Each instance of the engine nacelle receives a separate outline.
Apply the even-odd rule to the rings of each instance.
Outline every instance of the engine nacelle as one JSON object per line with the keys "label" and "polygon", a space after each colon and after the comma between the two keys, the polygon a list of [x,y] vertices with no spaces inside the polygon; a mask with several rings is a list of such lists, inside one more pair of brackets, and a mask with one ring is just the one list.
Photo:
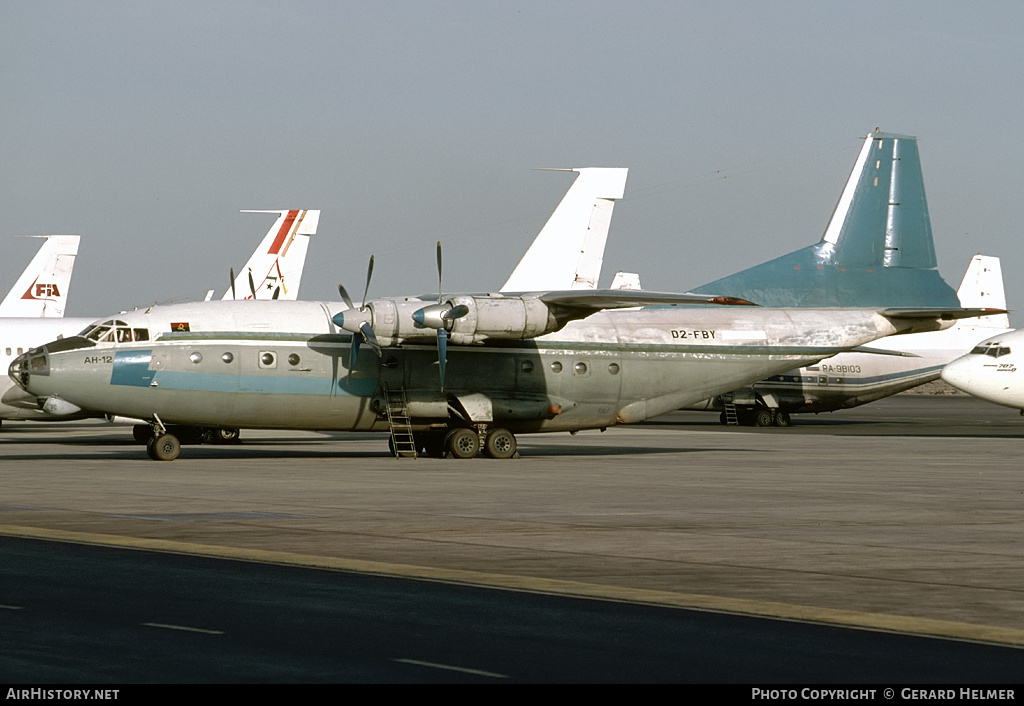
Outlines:
{"label": "engine nacelle", "polygon": [[437,336],[435,329],[417,327],[413,318],[413,313],[425,307],[427,303],[419,299],[378,299],[367,302],[367,310],[364,314],[366,320],[370,322],[379,344],[384,347],[398,345],[405,341],[426,342],[434,342]]}
{"label": "engine nacelle", "polygon": [[362,322],[369,322],[379,345],[383,347],[398,345],[404,342],[436,341],[438,329],[449,330],[449,342],[458,345],[478,343],[488,339],[513,340],[528,339],[556,331],[565,323],[558,321],[546,304],[536,297],[509,297],[498,295],[463,295],[454,297],[440,305],[427,303],[419,299],[379,299],[368,302],[364,310],[354,309],[346,310],[333,319],[343,329],[357,333]]}
{"label": "engine nacelle", "polygon": [[456,296],[447,302],[454,307],[464,306],[468,311],[462,316],[451,321],[449,341],[455,344],[465,344],[478,343],[488,339],[519,340],[532,338],[556,331],[562,326],[545,303],[535,297],[473,296]]}

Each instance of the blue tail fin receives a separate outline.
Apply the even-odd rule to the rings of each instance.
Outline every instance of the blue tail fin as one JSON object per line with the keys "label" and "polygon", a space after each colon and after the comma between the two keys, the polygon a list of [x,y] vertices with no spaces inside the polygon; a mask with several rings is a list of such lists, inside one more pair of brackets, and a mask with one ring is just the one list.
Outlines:
{"label": "blue tail fin", "polygon": [[959,307],[956,292],[938,274],[916,137],[878,132],[868,134],[821,242],[694,289],[695,293],[728,295],[743,298],[765,306],[848,307]]}

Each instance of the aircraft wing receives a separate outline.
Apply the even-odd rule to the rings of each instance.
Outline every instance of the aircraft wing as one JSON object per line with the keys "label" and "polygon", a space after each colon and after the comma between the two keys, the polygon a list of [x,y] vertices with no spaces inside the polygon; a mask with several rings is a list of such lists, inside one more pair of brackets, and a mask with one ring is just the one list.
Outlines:
{"label": "aircraft wing", "polygon": [[604,289],[587,291],[575,290],[566,290],[537,293],[536,297],[549,306],[586,310],[590,313],[604,309],[610,309],[665,305],[735,305],[758,306],[752,302],[740,298],[684,293],[672,293],[637,290]]}

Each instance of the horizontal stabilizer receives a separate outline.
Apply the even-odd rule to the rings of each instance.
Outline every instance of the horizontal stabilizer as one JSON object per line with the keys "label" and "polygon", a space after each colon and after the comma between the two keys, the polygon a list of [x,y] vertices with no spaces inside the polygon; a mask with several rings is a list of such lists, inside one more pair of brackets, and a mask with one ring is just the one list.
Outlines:
{"label": "horizontal stabilizer", "polygon": [[852,349],[848,352],[855,353],[861,353],[879,355],[898,357],[905,357],[918,358],[923,357],[916,353],[889,349],[873,348],[869,346],[860,346]]}
{"label": "horizontal stabilizer", "polygon": [[888,318],[913,319],[923,319],[930,318],[951,321],[969,318],[1005,314],[1006,309],[982,308],[962,308],[940,309],[918,308],[889,308],[880,310],[880,314]]}
{"label": "horizontal stabilizer", "polygon": [[878,312],[894,323],[916,322],[908,329],[901,331],[901,333],[911,333],[940,330],[948,328],[961,320],[970,319],[992,315],[1005,315],[1005,310],[984,308],[951,308],[947,309],[939,308],[935,309],[923,308],[887,308]]}

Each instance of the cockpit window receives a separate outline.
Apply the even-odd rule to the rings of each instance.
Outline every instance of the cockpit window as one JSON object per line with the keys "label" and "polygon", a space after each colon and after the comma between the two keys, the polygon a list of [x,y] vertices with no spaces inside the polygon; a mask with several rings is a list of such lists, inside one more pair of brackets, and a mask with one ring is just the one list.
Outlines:
{"label": "cockpit window", "polygon": [[89,340],[97,342],[118,343],[137,341],[150,341],[148,329],[142,328],[131,328],[124,321],[116,320],[109,320],[86,328],[80,335]]}
{"label": "cockpit window", "polygon": [[997,358],[1011,353],[1011,348],[1007,346],[1003,346],[998,341],[977,346],[971,351],[971,354],[985,355]]}

